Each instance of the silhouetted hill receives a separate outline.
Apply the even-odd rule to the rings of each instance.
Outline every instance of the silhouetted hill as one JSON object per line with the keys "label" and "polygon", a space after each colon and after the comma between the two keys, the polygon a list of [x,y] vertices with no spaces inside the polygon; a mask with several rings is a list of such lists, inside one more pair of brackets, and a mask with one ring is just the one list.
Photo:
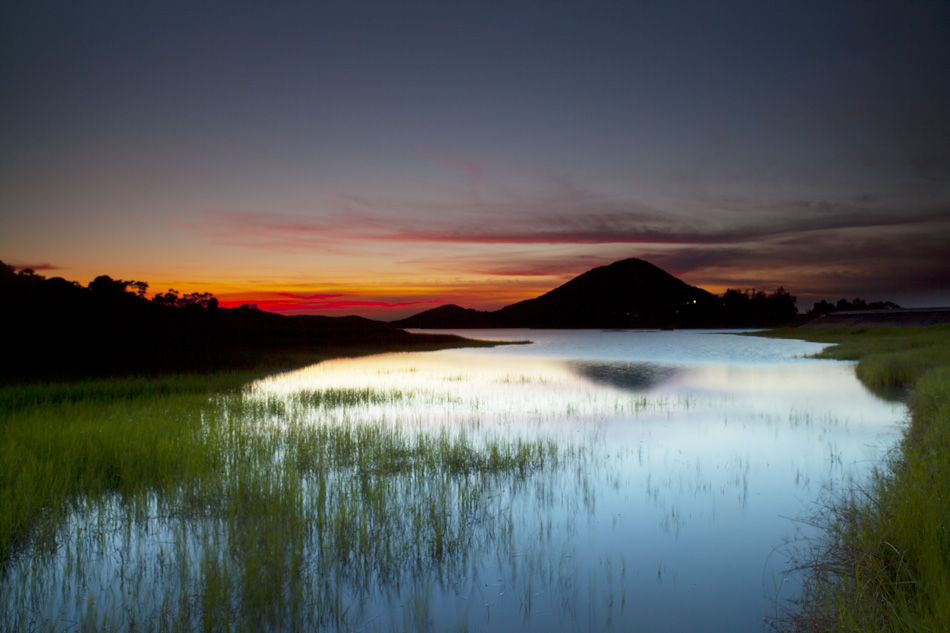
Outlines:
{"label": "silhouetted hill", "polygon": [[578,328],[601,327],[642,327],[687,326],[701,321],[704,307],[708,309],[717,304],[717,298],[706,291],[689,285],[657,267],[643,260],[631,258],[593,269],[540,297],[520,302],[499,310],[499,318],[512,327],[559,327]]}
{"label": "silhouetted hill", "polygon": [[404,328],[466,328],[473,327],[554,328],[702,327],[717,324],[721,318],[721,303],[719,298],[704,290],[689,285],[646,261],[631,258],[593,269],[541,296],[514,304],[493,312],[481,312],[453,306],[444,306],[392,323]]}
{"label": "silhouetted hill", "polygon": [[498,320],[495,312],[479,311],[458,306],[453,304],[449,304],[428,310],[403,320],[391,322],[398,327],[438,329],[459,328],[485,328],[502,327],[497,325]]}

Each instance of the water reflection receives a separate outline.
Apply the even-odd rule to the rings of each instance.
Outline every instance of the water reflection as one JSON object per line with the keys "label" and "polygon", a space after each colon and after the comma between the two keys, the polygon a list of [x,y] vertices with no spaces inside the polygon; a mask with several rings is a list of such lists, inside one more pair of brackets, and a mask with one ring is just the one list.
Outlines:
{"label": "water reflection", "polygon": [[572,361],[567,363],[568,367],[578,375],[591,381],[635,392],[642,392],[658,386],[674,377],[678,371],[675,367],[658,365],[653,363],[644,363],[616,362],[608,363],[588,361]]}
{"label": "water reflection", "polygon": [[[301,585],[320,584],[315,595],[302,591],[299,604],[335,604],[346,617],[320,624],[328,630],[558,630],[759,631],[775,593],[790,598],[791,588],[780,588],[784,560],[774,550],[795,529],[792,522],[823,489],[863,475],[895,437],[904,409],[876,398],[860,387],[849,364],[797,359],[807,346],[739,337],[732,351],[722,333],[516,332],[516,339],[540,335],[541,345],[341,359],[258,381],[235,400],[222,403],[221,421],[249,420],[275,443],[269,455],[275,470],[311,464],[337,453],[348,456],[327,480],[312,479],[308,467],[296,472],[303,482],[282,480],[300,504],[290,518],[304,525],[291,556]],[[140,596],[187,596],[207,575],[181,572],[171,583],[165,566],[148,572],[139,594],[113,596],[108,576],[126,577],[161,553],[180,552],[176,570],[218,563],[213,543],[235,538],[211,518],[189,523],[161,523],[157,511],[131,529],[135,538],[97,533],[83,567],[96,569],[99,589],[78,590],[49,602],[54,612],[35,613],[37,621],[79,620],[88,603],[119,614],[133,612]],[[431,446],[463,439],[465,448],[452,454],[459,471],[420,463],[429,455],[410,440],[393,460],[364,462],[377,434],[389,443],[402,432]],[[72,563],[61,559],[44,570],[28,564],[7,574],[4,590],[26,579],[39,587],[76,587]],[[529,446],[528,466],[499,474],[469,469],[494,448],[497,453]],[[66,526],[73,536],[104,522],[101,515],[79,513]],[[370,550],[349,549],[348,536],[375,533]],[[335,531],[326,531],[323,518],[342,508],[347,511]],[[325,566],[330,552],[344,551],[341,569]],[[42,596],[25,596],[17,606],[43,604]],[[117,564],[132,559],[132,571]],[[128,548],[147,554],[127,557]]]}

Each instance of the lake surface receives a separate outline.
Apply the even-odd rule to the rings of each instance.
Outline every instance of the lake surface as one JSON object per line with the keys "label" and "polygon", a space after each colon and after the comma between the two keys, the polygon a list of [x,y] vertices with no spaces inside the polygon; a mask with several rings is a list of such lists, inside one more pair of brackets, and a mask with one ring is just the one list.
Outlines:
{"label": "lake surface", "polygon": [[[739,336],[720,332],[466,330],[459,335],[496,340],[533,340],[534,344],[332,361],[265,381],[255,387],[262,393],[288,393],[316,386],[342,388],[363,386],[427,392],[432,404],[379,408],[364,413],[416,428],[463,425],[474,420],[485,433],[548,438],[585,449],[583,464],[559,472],[538,474],[519,489],[500,490],[499,510],[509,516],[515,532],[511,551],[486,557],[453,585],[440,587],[425,598],[436,630],[459,621],[476,630],[533,630],[758,631],[779,602],[794,597],[795,585],[781,574],[787,564],[783,541],[802,537],[796,518],[809,514],[810,504],[854,476],[860,480],[895,441],[905,414],[902,406],[882,401],[860,386],[849,363],[804,359],[824,347],[813,343]],[[525,608],[526,592],[531,593],[531,609]]]}
{"label": "lake surface", "polygon": [[[860,386],[851,363],[806,359],[823,345],[743,336],[721,331],[610,331],[464,330],[461,335],[495,340],[533,340],[533,344],[339,359],[257,381],[241,394],[244,403],[289,403],[303,393],[400,393],[400,398],[370,398],[350,407],[277,408],[269,424],[382,425],[421,435],[469,438],[475,450],[491,443],[539,442],[557,449],[558,459],[512,476],[452,479],[454,491],[444,504],[468,533],[464,552],[451,550],[434,564],[410,565],[349,582],[344,572],[334,586],[347,614],[331,630],[654,631],[762,631],[778,606],[796,595],[796,582],[782,573],[788,564],[786,542],[808,536],[810,528],[794,519],[810,514],[814,504],[853,480],[861,481],[898,439],[907,414],[903,405],[882,401]],[[183,545],[185,530],[153,522],[119,543],[97,546],[102,568],[90,573],[105,590],[90,598],[76,589],[76,606],[65,600],[37,610],[43,621],[79,619],[83,599],[118,613],[130,613],[169,589],[160,572],[150,572],[149,589],[123,598],[107,591],[119,557],[111,553],[132,546],[142,561],[172,548],[151,543],[175,541],[184,558],[215,540],[207,537]],[[42,584],[69,585],[67,563],[53,561],[47,571],[23,568],[30,579],[47,574]],[[483,488],[478,511],[459,508],[467,485]],[[303,560],[326,557],[316,542],[300,546]],[[4,582],[19,583],[14,569]]]}

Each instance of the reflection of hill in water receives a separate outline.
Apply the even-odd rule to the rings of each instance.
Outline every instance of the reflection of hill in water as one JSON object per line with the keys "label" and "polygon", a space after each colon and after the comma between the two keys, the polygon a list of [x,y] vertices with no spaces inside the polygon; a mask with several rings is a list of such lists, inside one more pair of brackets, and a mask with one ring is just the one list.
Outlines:
{"label": "reflection of hill in water", "polygon": [[678,372],[678,368],[651,363],[606,362],[572,361],[567,363],[568,367],[578,375],[593,382],[632,391],[644,391],[661,384],[673,378]]}

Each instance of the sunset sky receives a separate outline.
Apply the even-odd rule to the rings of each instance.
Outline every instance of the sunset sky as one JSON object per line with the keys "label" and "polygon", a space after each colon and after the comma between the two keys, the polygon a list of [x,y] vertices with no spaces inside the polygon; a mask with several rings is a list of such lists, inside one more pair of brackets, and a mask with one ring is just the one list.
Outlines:
{"label": "sunset sky", "polygon": [[99,275],[147,281],[151,291],[213,292],[226,306],[252,302],[273,311],[397,318],[447,303],[489,310],[542,293],[597,265],[638,256],[707,291],[785,286],[806,310],[818,299],[893,300],[905,306],[950,305],[950,1],[737,2],[60,2],[11,0],[0,6],[0,261],[85,283]]}

